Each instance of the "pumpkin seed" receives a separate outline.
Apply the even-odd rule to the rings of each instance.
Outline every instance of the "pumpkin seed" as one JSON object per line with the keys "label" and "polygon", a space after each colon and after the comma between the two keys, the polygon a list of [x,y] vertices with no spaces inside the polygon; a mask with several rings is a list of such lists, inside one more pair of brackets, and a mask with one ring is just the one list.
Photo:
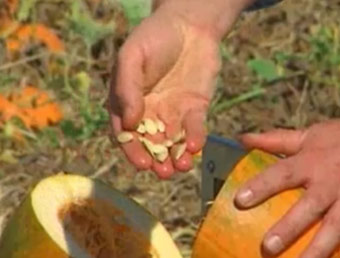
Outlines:
{"label": "pumpkin seed", "polygon": [[167,159],[169,155],[168,151],[166,152],[160,153],[156,155],[156,157],[159,162],[163,162]]}
{"label": "pumpkin seed", "polygon": [[122,143],[126,143],[132,141],[133,137],[133,134],[129,132],[122,132],[118,134],[117,138],[118,142],[124,144]]}
{"label": "pumpkin seed", "polygon": [[139,139],[143,144],[147,150],[152,156],[154,158],[161,162],[164,162],[167,158],[169,156],[169,152],[167,147],[162,144],[155,144],[149,140],[144,137],[139,137]]}
{"label": "pumpkin seed", "polygon": [[184,129],[182,130],[175,135],[172,140],[174,142],[172,143],[177,143],[183,140],[184,139],[186,134],[185,135],[185,131]]}
{"label": "pumpkin seed", "polygon": [[147,139],[143,137],[139,137],[140,143],[141,141],[147,150],[152,156],[153,157],[155,158],[155,155],[153,151],[153,143]]}
{"label": "pumpkin seed", "polygon": [[161,144],[153,144],[152,149],[152,151],[156,154],[158,154],[168,152],[168,151],[167,147]]}
{"label": "pumpkin seed", "polygon": [[174,143],[170,140],[169,139],[167,140],[162,144],[167,147],[168,147],[168,148],[173,146]]}
{"label": "pumpkin seed", "polygon": [[186,143],[182,143],[184,144],[181,144],[174,146],[174,150],[173,151],[175,160],[177,160],[183,155],[185,151],[187,146]]}
{"label": "pumpkin seed", "polygon": [[144,124],[146,132],[147,133],[151,135],[155,135],[157,133],[158,129],[156,124],[153,120],[149,119],[145,119],[144,122]]}
{"label": "pumpkin seed", "polygon": [[165,131],[165,124],[160,120],[156,120],[156,122],[158,129],[159,132],[164,133]]}
{"label": "pumpkin seed", "polygon": [[140,123],[138,126],[137,130],[136,131],[141,134],[145,134],[146,131],[145,126],[143,123]]}

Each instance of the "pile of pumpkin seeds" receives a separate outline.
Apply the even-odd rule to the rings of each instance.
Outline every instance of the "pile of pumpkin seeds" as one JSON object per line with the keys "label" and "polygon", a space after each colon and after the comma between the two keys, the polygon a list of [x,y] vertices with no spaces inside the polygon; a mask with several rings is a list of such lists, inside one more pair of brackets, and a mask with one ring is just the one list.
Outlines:
{"label": "pile of pumpkin seeds", "polygon": [[[145,148],[151,155],[155,159],[160,162],[164,162],[168,158],[169,154],[169,149],[173,146],[173,154],[175,159],[178,160],[184,153],[186,149],[186,143],[182,141],[185,139],[185,131],[183,130],[174,136],[171,140],[169,139],[165,140],[163,143],[159,144],[154,143],[145,137],[146,134],[153,135],[157,134],[158,132],[163,133],[165,132],[165,124],[160,120],[154,120],[146,118],[141,121],[136,130],[141,136],[137,139],[142,143]],[[122,144],[127,143],[132,141],[134,137],[132,133],[127,131],[122,131],[124,132],[119,133],[117,137],[118,142]]]}

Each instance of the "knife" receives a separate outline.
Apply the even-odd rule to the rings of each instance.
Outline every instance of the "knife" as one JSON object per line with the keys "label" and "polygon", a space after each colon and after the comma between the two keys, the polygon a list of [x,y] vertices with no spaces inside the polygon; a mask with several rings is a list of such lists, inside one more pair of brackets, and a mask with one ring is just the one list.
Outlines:
{"label": "knife", "polygon": [[238,142],[231,139],[226,138],[215,135],[209,135],[208,137],[202,153],[202,174],[201,189],[202,209],[202,213],[205,214],[216,197],[228,176],[233,170],[235,166],[242,158],[248,154],[248,151]]}

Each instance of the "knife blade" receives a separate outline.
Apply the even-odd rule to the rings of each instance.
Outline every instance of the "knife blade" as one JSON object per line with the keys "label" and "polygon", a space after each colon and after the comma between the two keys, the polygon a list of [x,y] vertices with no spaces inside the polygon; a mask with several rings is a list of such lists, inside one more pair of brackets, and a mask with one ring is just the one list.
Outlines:
{"label": "knife blade", "polygon": [[202,176],[201,189],[202,209],[202,213],[205,214],[208,210],[210,205],[213,201],[236,164],[246,155],[248,154],[248,151],[244,149],[242,145],[236,141],[231,139],[222,137],[215,135],[209,135],[208,137],[202,153]]}

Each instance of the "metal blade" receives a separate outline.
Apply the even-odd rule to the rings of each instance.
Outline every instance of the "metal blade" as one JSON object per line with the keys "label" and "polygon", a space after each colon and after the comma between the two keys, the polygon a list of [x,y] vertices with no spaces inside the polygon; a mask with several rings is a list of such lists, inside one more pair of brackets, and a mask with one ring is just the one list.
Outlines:
{"label": "metal blade", "polygon": [[202,165],[202,187],[201,191],[202,201],[202,209],[203,213],[206,213],[210,205],[215,198],[218,193],[223,185],[229,174],[237,163],[248,153],[239,143],[230,139],[225,138],[213,135],[209,135],[205,147],[203,148]]}

